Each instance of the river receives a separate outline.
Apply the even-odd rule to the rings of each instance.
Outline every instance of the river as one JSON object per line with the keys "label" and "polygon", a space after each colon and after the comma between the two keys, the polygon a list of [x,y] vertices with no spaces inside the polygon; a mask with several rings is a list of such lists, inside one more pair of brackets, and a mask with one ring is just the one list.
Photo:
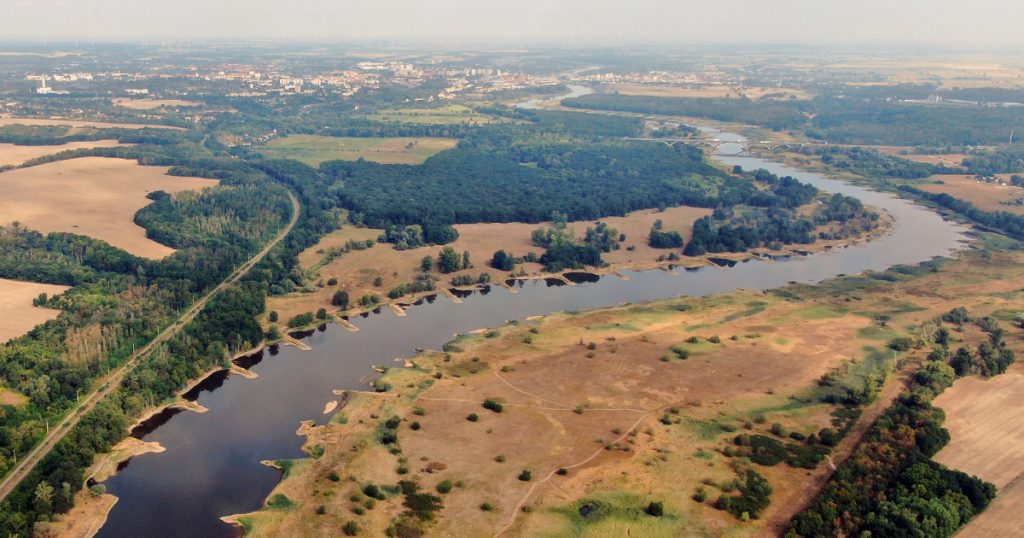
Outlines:
{"label": "river", "polygon": [[592,308],[680,296],[720,293],[740,288],[767,290],[793,281],[811,283],[842,274],[884,269],[897,264],[912,264],[948,254],[962,247],[964,229],[927,209],[906,200],[753,157],[721,156],[720,161],[748,169],[764,168],[779,175],[790,175],[826,191],[844,193],[890,213],[896,221],[889,235],[867,243],[822,253],[770,262],[756,260],[739,263],[730,268],[708,267],[675,273],[663,271],[625,272],[629,280],[611,276],[573,286],[549,286],[542,280],[524,282],[515,294],[497,285],[464,298],[461,305],[441,296],[409,308],[407,317],[398,317],[389,310],[351,320],[360,330],[354,333],[334,323],[305,338],[311,352],[288,347],[270,352],[250,368],[257,379],[221,374],[196,391],[198,402],[210,412],[166,412],[156,420],[161,423],[135,432],[136,436],[161,443],[167,451],[134,458],[106,484],[109,492],[120,498],[99,534],[103,538],[148,536],[226,537],[237,533],[219,517],[258,509],[280,478],[280,472],[260,464],[261,460],[303,457],[302,438],[294,434],[301,420],[328,421],[322,411],[336,389],[365,389],[373,365],[400,366],[395,357],[412,357],[416,348],[438,349],[455,334],[555,311]]}

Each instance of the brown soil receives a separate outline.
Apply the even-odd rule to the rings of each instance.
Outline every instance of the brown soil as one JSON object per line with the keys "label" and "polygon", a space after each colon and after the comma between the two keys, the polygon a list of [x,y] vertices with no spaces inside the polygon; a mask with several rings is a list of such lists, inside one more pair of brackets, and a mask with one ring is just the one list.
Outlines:
{"label": "brown soil", "polygon": [[0,342],[5,342],[10,339],[24,334],[36,326],[59,315],[60,311],[55,309],[35,307],[32,303],[42,292],[50,296],[62,293],[67,290],[68,286],[32,283],[5,279],[0,279]]}
{"label": "brown soil", "polygon": [[163,258],[175,251],[145,237],[145,230],[133,222],[135,213],[150,202],[146,194],[159,189],[171,193],[214,186],[219,182],[211,179],[169,176],[165,167],[141,166],[130,160],[96,157],[87,157],[50,163],[0,174],[0,214],[4,217],[3,225],[19,221],[23,226],[43,232],[67,232],[90,236],[137,255],[155,259]]}
{"label": "brown soil", "polygon": [[[929,183],[922,183],[920,189],[934,193],[945,193],[956,198],[967,201],[986,211],[1005,211],[1024,215],[1024,205],[1010,205],[1009,203],[1024,197],[1024,189],[1018,187],[978,181],[974,176],[966,175],[936,175],[928,179]],[[942,181],[942,184],[934,184],[929,181]]]}
{"label": "brown soil", "polygon": [[[588,528],[587,535],[710,535],[755,536],[781,533],[790,517],[811,501],[833,470],[827,461],[810,471],[757,466],[773,485],[772,504],[760,520],[745,524],[689,497],[702,480],[725,481],[735,475],[718,451],[732,434],[705,435],[677,423],[667,427],[657,420],[673,405],[680,409],[672,421],[737,425],[758,413],[804,434],[828,424],[828,406],[813,405],[783,411],[792,396],[812,388],[822,372],[862,353],[863,345],[883,346],[891,335],[871,336],[869,315],[879,312],[892,314],[891,329],[919,324],[962,304],[976,317],[1024,307],[1021,253],[967,252],[937,272],[894,283],[877,281],[851,295],[829,285],[792,287],[804,300],[794,303],[747,292],[685,301],[694,307],[684,313],[658,303],[536,318],[536,334],[525,324],[509,325],[490,335],[477,333],[458,344],[466,350],[450,356],[430,352],[414,360],[413,369],[391,369],[385,376],[392,392],[352,394],[330,425],[311,429],[307,446],[321,445],[325,456],[304,462],[275,490],[298,502],[291,512],[265,511],[243,517],[259,536],[281,533],[330,534],[351,518],[376,534],[401,512],[400,500],[381,502],[364,516],[353,515],[348,497],[368,480],[385,485],[412,478],[428,489],[445,478],[464,484],[448,495],[431,535],[491,536],[507,526],[509,536],[560,535],[569,532],[567,519],[554,510],[570,509],[583,498],[612,499],[619,493],[663,501],[678,528],[652,528],[643,520]],[[1013,402],[1024,367],[1017,365],[1004,377],[989,381],[961,380],[936,402],[946,407],[954,442],[938,456],[941,462],[954,453],[1003,474],[992,479],[1008,484],[990,510],[965,529],[966,535],[1012,534],[1011,518],[1024,496],[1016,493],[1020,471],[999,471],[1023,463],[1012,447],[1019,431]],[[892,379],[831,457],[839,465],[899,391],[923,352],[914,354],[910,366]],[[388,454],[375,438],[380,423],[392,414],[404,418],[398,432],[402,461]],[[722,337],[722,345],[694,344],[690,360],[660,361],[668,346],[692,335]],[[985,337],[975,325],[954,334],[954,346],[978,344]],[[966,418],[967,426],[983,425],[988,433],[965,434],[957,415],[973,409],[982,419]],[[762,313],[739,316],[753,301],[769,303]],[[487,397],[504,403],[500,415],[481,407]],[[959,449],[958,439],[985,441],[980,458],[974,445]],[[336,483],[326,479],[332,470],[352,478]],[[524,467],[534,472],[530,483],[515,478]],[[477,506],[486,500],[496,511],[482,513]],[[311,515],[317,505],[324,504],[326,515]],[[1011,337],[1011,346],[1020,353],[1023,342]],[[470,412],[480,416],[476,423],[465,420]],[[559,468],[569,469],[565,477],[552,473]],[[712,502],[719,490],[709,485]],[[408,474],[395,473],[404,464]]]}
{"label": "brown soil", "polygon": [[81,149],[121,147],[126,145],[113,140],[101,140],[95,141],[71,142],[61,145],[28,146],[9,144],[0,144],[0,167],[9,165],[18,166],[29,160],[66,151]]}
{"label": "brown soil", "polygon": [[113,105],[135,110],[150,110],[162,107],[198,107],[203,106],[203,103],[189,101],[176,99],[143,99],[121,98],[112,99]]}
{"label": "brown soil", "polygon": [[997,499],[988,509],[969,523],[958,536],[972,537],[991,536],[1009,536],[1015,534],[1024,522],[1024,489],[1019,485],[1024,479],[1024,453],[1019,448],[1024,440],[1024,405],[1019,398],[1024,388],[1024,365],[1017,363],[1004,374],[988,380],[974,377],[960,380],[936,399],[935,404],[946,412],[947,418],[945,425],[951,436],[951,442],[935,456],[935,460],[948,466],[979,477],[996,485],[998,489]]}
{"label": "brown soil", "polygon": [[947,154],[925,155],[912,154],[908,155],[899,155],[899,157],[916,162],[943,166],[956,167],[962,166],[964,159],[968,156],[965,154]]}
{"label": "brown soil", "polygon": [[5,116],[0,116],[0,126],[13,125],[40,126],[58,126],[81,127],[137,129],[146,128],[157,128],[181,130],[186,130],[182,128],[164,125],[123,123],[116,123],[82,120],[75,120],[59,118],[24,118]]}
{"label": "brown soil", "polygon": [[[247,517],[257,535],[272,535],[284,527],[304,534],[322,534],[352,518],[348,499],[355,485],[343,481],[335,485],[323,479],[333,469],[343,469],[361,482],[393,483],[400,479],[417,479],[426,489],[447,478],[465,485],[445,497],[445,507],[433,535],[491,536],[512,521],[511,536],[557,533],[560,523],[545,516],[546,510],[597,492],[624,488],[664,500],[688,522],[716,533],[737,524],[730,516],[688,500],[702,478],[726,480],[732,475],[726,460],[714,452],[722,434],[705,438],[680,425],[665,426],[656,420],[675,405],[681,409],[673,418],[684,422],[712,420],[738,424],[757,408],[774,408],[807,388],[827,370],[859,352],[865,343],[858,331],[871,324],[867,318],[853,315],[817,319],[803,314],[805,305],[791,305],[763,295],[743,293],[724,298],[694,301],[697,307],[685,313],[669,309],[665,303],[600,310],[577,315],[559,314],[538,320],[536,335],[525,324],[500,329],[497,337],[472,336],[448,362],[441,353],[417,357],[414,369],[391,371],[387,380],[396,387],[417,386],[434,371],[443,375],[427,389],[396,389],[395,393],[356,395],[340,412],[348,422],[311,430],[309,443],[325,447],[325,456],[310,463],[278,488],[302,508],[286,513],[273,511]],[[395,458],[386,454],[372,438],[380,421],[395,413],[405,418],[398,434],[409,474],[395,475]],[[766,471],[780,499],[797,498],[813,478],[781,468]],[[810,431],[828,424],[826,406],[811,406],[800,413],[770,412],[768,417]],[[723,344],[697,343],[690,360],[660,360],[670,347],[692,335],[721,337]],[[359,519],[360,525],[380,532],[399,507],[378,502],[378,508]],[[764,313],[732,317],[754,300],[772,304]],[[499,414],[481,408],[481,401],[490,398],[503,402],[506,410]],[[516,478],[521,469],[531,469],[534,481],[524,483]],[[323,503],[328,514],[316,518],[305,513]],[[532,507],[532,513],[513,520],[523,505]],[[496,511],[483,513],[477,506],[486,500]],[[553,474],[559,468],[570,469],[566,478]],[[410,413],[413,405],[423,408],[422,416]],[[481,417],[474,423],[465,419],[470,412]],[[705,451],[710,459],[692,456],[699,450]],[[421,423],[419,431],[408,428],[412,421]],[[748,529],[764,528],[767,518]]]}
{"label": "brown soil", "polygon": [[118,500],[115,496],[108,494],[95,496],[85,488],[75,495],[73,508],[56,521],[41,524],[37,526],[33,535],[36,538],[90,538],[96,535],[106,521],[108,514]]}

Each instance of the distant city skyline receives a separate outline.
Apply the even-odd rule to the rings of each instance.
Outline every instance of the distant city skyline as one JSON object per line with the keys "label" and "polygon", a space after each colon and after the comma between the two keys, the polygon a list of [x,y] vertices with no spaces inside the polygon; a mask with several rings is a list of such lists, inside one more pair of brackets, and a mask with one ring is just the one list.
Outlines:
{"label": "distant city skyline", "polygon": [[261,0],[5,0],[4,17],[0,18],[0,41],[87,39],[109,41],[232,39],[331,41],[383,40],[411,42],[565,43],[600,45],[722,43],[911,44],[962,46],[1024,45],[1020,22],[1024,20],[1024,3],[1017,0],[818,0],[736,0],[729,2],[674,0],[522,0],[515,2],[488,0],[376,0],[372,2],[348,0],[305,0],[295,3]]}

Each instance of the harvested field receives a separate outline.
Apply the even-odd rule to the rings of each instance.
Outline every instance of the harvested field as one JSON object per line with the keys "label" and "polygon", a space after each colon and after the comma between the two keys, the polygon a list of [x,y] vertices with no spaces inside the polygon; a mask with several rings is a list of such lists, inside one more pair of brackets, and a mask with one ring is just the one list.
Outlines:
{"label": "harvested field", "polygon": [[114,105],[134,110],[150,110],[162,107],[198,107],[203,106],[203,103],[176,99],[144,99],[122,98],[117,98],[112,100]]}
{"label": "harvested field", "polygon": [[1015,535],[1024,523],[1024,489],[1021,484],[1024,473],[1024,451],[1020,450],[1024,443],[1024,404],[1020,397],[1024,389],[1024,365],[1018,362],[1003,375],[987,380],[973,377],[960,380],[936,399],[935,404],[946,412],[947,418],[945,425],[951,436],[951,442],[935,456],[935,460],[948,466],[979,477],[996,485],[999,491],[997,498],[987,510],[967,525],[958,536],[971,537]]}
{"label": "harvested field", "polygon": [[0,126],[13,125],[38,126],[57,126],[80,127],[105,128],[139,129],[144,128],[158,128],[165,129],[186,130],[180,127],[152,124],[119,123],[79,120],[75,120],[56,118],[22,118],[6,116],[0,116]]}
{"label": "harvested field", "polygon": [[420,164],[431,156],[441,151],[455,147],[458,140],[443,138],[408,138],[402,137],[380,138],[335,137],[311,135],[293,135],[272,140],[268,145],[256,148],[256,150],[271,158],[286,158],[295,159],[312,166],[317,166],[323,162],[333,160],[347,160],[351,161],[363,159],[384,164]]}
{"label": "harvested field", "polygon": [[219,182],[210,179],[168,176],[166,167],[142,166],[131,160],[96,157],[87,157],[50,163],[0,174],[0,212],[6,225],[16,221],[28,228],[45,232],[67,232],[90,236],[137,255],[157,259],[173,253],[173,249],[146,238],[145,230],[133,223],[134,213],[151,202],[145,195],[158,189],[171,193],[214,186]]}
{"label": "harvested field", "polygon": [[916,162],[941,166],[956,167],[962,166],[964,159],[968,156],[965,154],[939,154],[933,155],[911,154],[905,155],[898,155],[899,157]]}
{"label": "harvested field", "polygon": [[[920,188],[926,191],[936,193],[945,193],[956,198],[967,201],[986,211],[1005,211],[1024,215],[1024,205],[1011,204],[1009,203],[1024,197],[1024,189],[1008,185],[1003,185],[978,181],[974,176],[966,175],[935,175],[921,183]],[[943,181],[940,185],[931,181]]]}
{"label": "harvested field", "polygon": [[1024,451],[1014,449],[1024,444],[1024,402],[1020,402],[1020,394],[1024,393],[1024,365],[1017,363],[1005,374],[989,379],[971,377],[960,380],[935,400],[935,405],[944,409],[947,415],[945,426],[950,432],[952,441],[935,456],[935,460],[946,465],[980,477],[1003,488],[1024,473]]}
{"label": "harvested field", "polygon": [[0,143],[0,167],[9,165],[18,166],[29,160],[66,151],[82,149],[120,147],[128,145],[112,140],[101,140],[97,141],[91,141],[71,142],[59,145],[53,145],[31,146]]}
{"label": "harvested field", "polygon": [[61,311],[55,309],[43,308],[33,306],[32,301],[42,293],[50,296],[62,293],[70,287],[64,286],[27,282],[5,279],[0,279],[0,342],[4,342],[27,332],[36,326],[48,320],[56,318]]}

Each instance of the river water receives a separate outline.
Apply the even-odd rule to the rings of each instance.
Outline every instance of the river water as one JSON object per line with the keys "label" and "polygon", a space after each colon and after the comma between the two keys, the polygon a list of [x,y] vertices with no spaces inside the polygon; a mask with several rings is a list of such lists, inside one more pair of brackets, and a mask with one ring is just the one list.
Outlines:
{"label": "river water", "polygon": [[[226,537],[237,532],[218,518],[257,509],[281,477],[279,472],[260,464],[261,460],[302,457],[302,438],[294,434],[301,420],[328,421],[322,411],[336,389],[366,389],[372,365],[400,366],[395,357],[412,357],[416,348],[438,349],[454,335],[534,315],[674,297],[726,292],[739,288],[766,290],[792,281],[814,283],[837,275],[884,269],[897,264],[911,264],[949,254],[962,246],[964,229],[925,208],[899,198],[753,157],[721,156],[720,161],[748,169],[764,168],[780,175],[791,175],[823,190],[855,196],[866,204],[888,211],[896,220],[891,234],[880,239],[831,252],[789,258],[770,263],[758,260],[739,263],[730,268],[709,267],[675,273],[661,271],[625,272],[629,281],[611,276],[573,286],[549,286],[544,280],[523,282],[516,294],[497,286],[469,295],[459,305],[442,296],[409,308],[407,317],[398,317],[389,310],[350,320],[361,330],[353,333],[333,323],[305,338],[311,352],[288,347],[267,354],[250,367],[257,379],[219,374],[193,394],[209,413],[165,412],[154,423],[133,433],[137,436],[163,444],[167,452],[136,457],[106,483],[108,491],[120,497],[99,537]],[[722,146],[723,155],[738,150]],[[726,133],[711,135],[725,141]]]}

